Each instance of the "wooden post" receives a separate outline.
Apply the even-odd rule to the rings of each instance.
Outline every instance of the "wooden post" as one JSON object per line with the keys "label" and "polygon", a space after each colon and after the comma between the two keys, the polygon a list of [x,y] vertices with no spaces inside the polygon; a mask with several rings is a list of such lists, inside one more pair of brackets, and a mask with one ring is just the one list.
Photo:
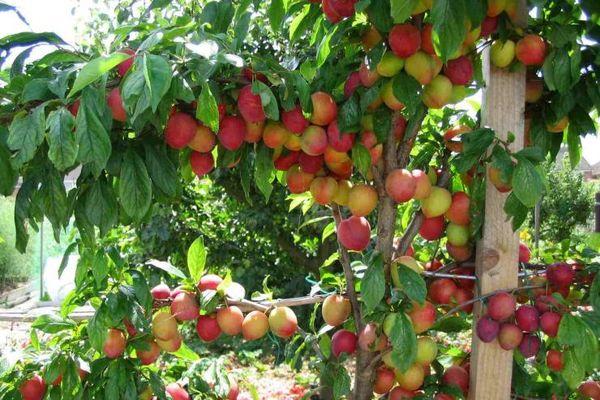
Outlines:
{"label": "wooden post", "polygon": [[[514,288],[518,286],[518,251],[519,241],[518,234],[514,232],[503,209],[507,194],[500,193],[488,180],[486,186],[485,215],[482,240],[477,244],[476,261],[476,274],[478,278],[478,295],[485,294],[498,290]],[[510,72],[498,69],[491,65],[488,47],[484,54],[483,70],[486,83],[482,107],[482,124],[491,127],[501,139],[507,139],[509,131],[515,134],[516,138],[511,150],[520,150],[523,146],[525,95],[525,68],[517,72]],[[473,333],[472,345],[469,400],[510,400],[513,357],[513,352],[501,349],[497,342],[484,343],[478,339],[474,328]],[[521,25],[526,26],[526,0],[519,0],[519,14]],[[474,324],[484,310],[479,301],[474,310]]]}
{"label": "wooden post", "polygon": [[595,205],[595,231],[596,233],[600,233],[600,192],[596,193],[595,200],[596,200]]}

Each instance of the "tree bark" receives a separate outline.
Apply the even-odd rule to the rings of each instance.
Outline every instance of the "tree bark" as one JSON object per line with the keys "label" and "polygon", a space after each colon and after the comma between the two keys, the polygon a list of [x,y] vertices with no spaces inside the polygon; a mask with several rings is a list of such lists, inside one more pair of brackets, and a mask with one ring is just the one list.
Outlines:
{"label": "tree bark", "polygon": [[[397,167],[397,145],[393,130],[389,134],[383,149],[383,158],[373,173],[380,179],[375,179],[375,184],[378,192],[379,198],[377,221],[377,236],[375,248],[382,256],[387,280],[389,273],[392,261],[393,247],[393,241],[395,233],[397,208],[395,202],[387,194],[385,190],[385,179],[389,173]],[[373,387],[376,365],[372,362],[378,353],[358,349],[356,355],[356,368],[354,385],[352,397],[353,400],[369,400],[373,398]],[[359,326],[364,326],[364,320],[356,325]],[[394,114],[393,119],[398,118],[400,114]]]}
{"label": "tree bark", "polygon": [[355,379],[352,400],[371,400],[373,397],[373,389],[375,369],[371,364],[371,362],[377,353],[362,350],[358,347],[356,354],[356,366]]}

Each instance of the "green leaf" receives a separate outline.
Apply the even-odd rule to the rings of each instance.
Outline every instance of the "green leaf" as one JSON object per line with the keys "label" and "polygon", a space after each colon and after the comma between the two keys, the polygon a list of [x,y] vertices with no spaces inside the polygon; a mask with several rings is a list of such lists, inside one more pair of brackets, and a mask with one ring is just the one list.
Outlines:
{"label": "green leaf", "polygon": [[0,142],[0,195],[8,196],[11,195],[15,187],[18,177],[18,173],[14,170],[10,160],[11,160],[11,155],[10,151],[6,148],[4,144]]}
{"label": "green leaf", "polygon": [[427,294],[427,290],[425,282],[421,275],[416,272],[407,266],[402,264],[398,265],[398,273],[400,277],[400,283],[401,287],[399,287],[410,299],[423,305]]}
{"label": "green leaf", "polygon": [[65,269],[68,265],[69,259],[72,253],[77,249],[78,243],[79,242],[75,241],[68,245],[63,254],[58,270],[58,277],[60,278]]}
{"label": "green leaf", "polygon": [[90,87],[83,90],[76,120],[76,134],[79,145],[78,160],[83,163],[89,163],[94,174],[98,176],[105,166],[110,156],[112,149],[109,133],[112,123],[112,115],[106,104],[105,96],[103,90],[94,89]]}
{"label": "green leaf", "polygon": [[171,85],[172,73],[171,68],[166,59],[161,56],[150,54],[145,54],[143,57],[143,68],[146,86],[150,100],[151,107],[153,112],[156,112],[159,104],[163,97],[168,91]]}
{"label": "green leaf", "polygon": [[22,101],[26,103],[36,101],[45,101],[50,99],[53,97],[51,92],[48,87],[49,81],[48,79],[39,78],[37,79],[33,79],[28,82],[23,89],[22,97]]}
{"label": "green leaf", "polygon": [[72,329],[76,328],[76,323],[73,321],[64,319],[56,315],[52,314],[48,314],[38,317],[32,324],[32,328],[36,329],[49,334],[54,334],[65,330]]}
{"label": "green leaf", "polygon": [[352,159],[359,172],[365,177],[369,175],[369,173],[371,166],[371,156],[369,151],[363,144],[356,142],[352,149]]}
{"label": "green leaf", "polygon": [[331,52],[331,40],[337,31],[339,25],[335,25],[335,27],[328,32],[323,38],[320,43],[317,49],[317,55],[316,60],[317,64],[317,68],[322,67],[327,60]]}
{"label": "green leaf", "polygon": [[107,312],[107,308],[103,303],[98,309],[93,317],[89,321],[87,327],[87,332],[89,337],[90,343],[95,350],[101,351],[106,338],[108,326],[105,323],[104,319]]}
{"label": "green leaf", "polygon": [[563,356],[564,366],[561,372],[562,377],[564,378],[568,385],[572,390],[576,389],[578,387],[585,377],[585,370],[582,365],[576,354],[574,349],[570,349],[563,352]]}
{"label": "green leaf", "polygon": [[320,10],[318,7],[314,7],[310,4],[305,4],[302,9],[302,11],[295,16],[292,20],[289,26],[289,39],[293,42],[297,41],[314,23],[314,19],[320,14]]}
{"label": "green leaf", "polygon": [[387,318],[393,318],[393,324],[389,332],[389,339],[393,347],[392,358],[394,365],[402,372],[406,371],[411,366],[415,359],[417,350],[417,339],[410,320],[406,314],[402,313],[396,313],[394,314],[388,314]]}
{"label": "green leaf", "polygon": [[579,134],[569,127],[567,131],[567,140],[569,157],[569,161],[571,165],[571,168],[576,168],[579,164],[581,160],[582,154],[582,146]]}
{"label": "green leaf", "polygon": [[187,276],[181,271],[171,264],[167,262],[155,260],[149,260],[146,264],[162,270],[166,272],[175,277],[177,277],[181,279],[187,279]]}
{"label": "green leaf", "polygon": [[187,254],[187,260],[188,270],[192,279],[196,282],[199,282],[201,277],[204,273],[207,255],[207,251],[204,244],[204,240],[202,236],[199,236],[192,244],[189,248]]}
{"label": "green leaf", "polygon": [[472,326],[464,317],[455,316],[451,317],[440,319],[430,328],[431,330],[449,333],[455,333],[464,331]]}
{"label": "green leaf", "polygon": [[361,283],[361,298],[365,305],[367,313],[375,309],[375,308],[383,298],[385,294],[385,288],[386,288],[383,264],[383,260],[380,253],[367,268]]}
{"label": "green leaf", "polygon": [[76,161],[78,150],[78,145],[74,131],[75,124],[75,120],[71,113],[66,108],[62,107],[49,113],[46,123],[48,134],[47,138],[49,147],[48,156],[50,160],[58,170],[63,171],[72,166]]}
{"label": "green leaf", "polygon": [[130,149],[124,154],[121,170],[119,188],[119,194],[120,202],[128,216],[138,221],[144,217],[150,208],[152,197],[152,190],[150,178],[143,160],[134,150]]}
{"label": "green leaf", "polygon": [[103,177],[95,182],[88,191],[85,196],[85,214],[90,222],[99,228],[102,236],[111,228],[116,225],[118,217],[118,206],[115,193],[111,185],[105,180],[107,179]]}
{"label": "green leaf", "polygon": [[190,361],[196,361],[200,360],[200,356],[194,351],[187,346],[185,342],[182,342],[180,348],[176,351],[169,354],[171,354],[176,357],[183,360]]}
{"label": "green leaf", "polygon": [[594,310],[600,310],[600,274],[596,274],[596,275],[590,289],[590,304]]}
{"label": "green leaf", "polygon": [[333,377],[333,396],[335,400],[343,398],[349,394],[351,386],[351,381],[350,377],[348,373],[344,367],[340,365],[336,370]]}
{"label": "green leaf", "polygon": [[66,43],[57,35],[51,32],[42,32],[38,33],[30,32],[21,32],[0,38],[0,50],[8,51],[14,47],[28,46],[39,43],[60,44]]}
{"label": "green leaf", "polygon": [[352,96],[341,106],[339,111],[337,120],[340,133],[347,133],[356,132],[360,130],[361,117],[359,105],[358,101],[356,96]]}
{"label": "green leaf", "polygon": [[569,115],[569,122],[568,131],[570,135],[572,131],[574,135],[583,136],[589,134],[596,134],[596,130],[594,121],[588,112],[587,112],[579,106],[575,106],[572,110]]}
{"label": "green leaf", "polygon": [[58,170],[50,166],[47,170],[43,179],[40,193],[42,194],[45,215],[51,223],[53,227],[56,241],[60,241],[60,230],[63,226],[67,227],[69,216],[69,208],[66,191],[63,181],[64,181],[63,175],[58,172]]}
{"label": "green leaf", "polygon": [[269,87],[264,83],[259,80],[255,80],[252,84],[252,93],[260,95],[262,106],[266,116],[270,119],[275,121],[279,120],[279,107],[276,99],[273,93]]}
{"label": "green leaf", "polygon": [[465,5],[465,0],[437,0],[432,3],[431,18],[433,22],[433,33],[432,37],[436,51],[440,56],[444,63],[449,60],[460,47],[466,36],[466,26],[465,21],[467,13]]}
{"label": "green leaf", "polygon": [[179,191],[179,178],[176,166],[168,155],[166,146],[162,145],[158,145],[145,144],[145,161],[148,172],[151,179],[156,188],[157,188],[168,197],[175,197]]}
{"label": "green leaf", "polygon": [[421,97],[422,87],[418,81],[404,72],[401,72],[393,78],[392,85],[393,94],[398,100],[404,104],[409,115],[412,115],[416,112],[417,108],[421,102]]}
{"label": "green leaf", "polygon": [[273,188],[272,183],[275,177],[273,161],[269,150],[265,145],[261,145],[257,148],[255,163],[255,171],[254,176],[256,185],[265,198],[265,202],[268,202]]}
{"label": "green leaf", "polygon": [[91,269],[97,286],[100,287],[104,279],[108,276],[109,268],[108,260],[103,250],[99,250],[94,256],[92,262],[92,267]]}
{"label": "green leaf", "polygon": [[367,9],[367,12],[369,19],[380,33],[385,34],[389,32],[394,24],[391,15],[391,9],[390,0],[371,0],[371,1]]}
{"label": "green leaf", "polygon": [[543,73],[545,81],[550,90],[556,90],[562,94],[565,94],[578,82],[581,75],[580,69],[581,59],[581,53],[577,51],[569,53],[568,49],[562,48],[558,49],[553,49],[545,59],[543,67]]}
{"label": "green leaf", "polygon": [[285,6],[283,0],[271,0],[267,13],[270,23],[273,32],[278,33],[281,29],[282,22],[285,15]]}
{"label": "green leaf", "polygon": [[515,231],[524,223],[530,210],[517,198],[513,190],[509,195],[506,200],[504,207],[504,211],[508,216],[512,217],[512,226]]}
{"label": "green leaf", "polygon": [[515,168],[512,180],[513,192],[518,199],[527,207],[533,208],[542,195],[544,190],[544,184],[541,176],[539,172],[529,160],[524,158],[520,158]]}
{"label": "green leaf", "polygon": [[407,20],[411,15],[416,6],[419,2],[419,0],[390,0],[391,11],[391,15],[393,20],[395,24],[400,24]]}
{"label": "green leaf", "polygon": [[207,82],[203,82],[201,93],[199,97],[196,112],[196,118],[203,122],[203,124],[210,128],[214,132],[218,132],[219,128],[219,114],[217,102]]}
{"label": "green leaf", "polygon": [[465,134],[461,136],[464,147],[463,152],[456,156],[453,162],[459,172],[463,173],[469,170],[479,159],[485,155],[489,147],[493,142],[496,134],[491,129],[485,128],[481,128]]}
{"label": "green leaf", "polygon": [[373,122],[374,132],[378,140],[378,143],[385,143],[387,140],[392,130],[392,115],[390,110],[386,107],[380,107],[373,113]]}
{"label": "green leaf", "polygon": [[22,112],[16,115],[9,128],[9,135],[7,140],[7,144],[10,149],[17,152],[12,156],[12,162],[15,168],[19,168],[24,164],[32,159],[41,143],[43,142],[45,129],[45,106],[42,104],[34,109],[31,113]]}
{"label": "green leaf", "polygon": [[107,56],[101,56],[87,63],[81,70],[77,76],[69,94],[68,97],[71,97],[98,79],[122,62],[130,58],[131,55],[121,52],[116,52]]}

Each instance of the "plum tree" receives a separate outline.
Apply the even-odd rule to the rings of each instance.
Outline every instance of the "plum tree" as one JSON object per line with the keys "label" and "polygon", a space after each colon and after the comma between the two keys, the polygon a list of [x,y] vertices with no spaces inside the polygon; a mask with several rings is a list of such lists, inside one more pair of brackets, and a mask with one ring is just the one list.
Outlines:
{"label": "plum tree", "polygon": [[[117,9],[108,32],[89,28],[89,47],[65,47],[51,36],[31,33],[4,38],[3,52],[16,61],[9,70],[2,66],[0,125],[0,193],[15,194],[16,245],[25,250],[29,231],[50,220],[56,235],[72,225],[77,231],[74,245],[80,256],[75,290],[64,309],[89,301],[95,311],[89,322],[37,320],[33,329],[45,333],[58,330],[56,337],[31,344],[42,356],[20,361],[0,379],[0,392],[16,399],[18,388],[38,370],[48,374],[58,364],[65,378],[49,388],[50,397],[162,397],[160,379],[182,379],[167,386],[168,396],[237,397],[238,385],[227,377],[230,388],[183,369],[203,367],[183,344],[195,327],[200,340],[212,342],[223,333],[254,341],[267,334],[291,339],[282,354],[299,362],[316,352],[324,400],[330,391],[355,400],[372,399],[374,391],[389,399],[422,396],[453,399],[457,386],[468,398],[469,354],[442,373],[436,359],[438,333],[477,317],[476,332],[483,340],[530,357],[549,350],[546,367],[541,357],[526,362],[545,378],[523,395],[519,384],[509,389],[517,396],[542,397],[554,390],[566,398],[595,368],[584,361],[574,369],[573,351],[596,354],[591,339],[575,349],[565,332],[574,327],[591,336],[597,331],[594,319],[584,317],[593,301],[594,268],[560,262],[547,268],[530,264],[531,252],[521,246],[518,267],[523,273],[522,286],[491,295],[481,273],[481,258],[494,261],[494,251],[478,248],[479,235],[489,236],[488,202],[497,196],[516,230],[547,189],[540,162],[552,159],[564,139],[572,156],[581,154],[581,137],[592,132],[598,105],[597,43],[582,39],[593,37],[590,2],[561,0],[535,5],[540,13],[529,12],[530,26],[521,25],[528,13],[514,0],[493,0],[482,2],[416,0],[408,2],[333,0],[299,2],[225,2],[216,0],[197,10],[185,2],[154,2],[140,15],[137,1]],[[253,295],[248,300],[243,286],[233,280],[242,270],[228,269],[202,246],[223,239],[202,227],[202,239],[189,244],[189,217],[158,257],[146,265],[139,254],[154,255],[155,241],[147,238],[157,220],[193,212],[205,218],[203,198],[194,203],[201,209],[186,209],[187,200],[217,186],[225,189],[217,205],[246,202],[263,216],[285,204],[289,219],[271,215],[274,224],[297,229],[289,254],[297,247],[327,262],[310,272],[315,282],[309,296],[289,301]],[[526,91],[510,123],[518,128],[523,110],[526,123],[515,139],[502,130],[469,97],[489,85],[486,95],[515,97],[517,91],[494,92],[499,84],[487,77],[501,77]],[[298,321],[291,306],[323,301],[322,319],[334,329]],[[588,262],[594,252],[576,243],[560,247],[564,257]],[[38,61],[25,58],[31,48],[50,39],[60,49]],[[143,244],[124,251],[113,230],[118,225]],[[165,361],[178,360],[176,369],[138,369],[157,361],[162,351],[172,353]],[[81,384],[71,377],[81,361],[89,364],[94,379]],[[67,192],[62,178],[77,171],[77,186]],[[323,234],[303,240],[308,225],[319,226]],[[346,370],[345,357],[356,358],[352,384]],[[536,263],[551,258],[542,250],[535,253]],[[273,187],[285,182],[290,197]],[[480,317],[478,303],[487,303],[487,313]],[[488,182],[507,195],[487,191]],[[232,222],[232,234],[240,234],[241,225]],[[104,371],[102,358],[115,358]],[[498,251],[500,260],[516,249]],[[561,373],[547,375],[547,366]],[[21,58],[12,51],[24,47]],[[223,278],[208,272],[221,270]]]}

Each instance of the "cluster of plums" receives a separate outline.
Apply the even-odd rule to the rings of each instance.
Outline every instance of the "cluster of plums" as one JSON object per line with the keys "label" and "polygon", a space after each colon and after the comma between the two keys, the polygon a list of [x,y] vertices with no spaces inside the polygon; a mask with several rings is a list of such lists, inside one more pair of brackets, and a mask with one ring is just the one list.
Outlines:
{"label": "cluster of plums", "polygon": [[[542,332],[552,339],[557,335],[562,315],[566,310],[552,293],[559,293],[565,298],[569,295],[570,287],[575,277],[575,271],[573,265],[566,263],[557,263],[549,266],[546,271],[545,277],[540,276],[533,280],[537,283],[542,283],[541,287],[532,290],[534,298],[533,304],[522,304],[517,307],[517,298],[508,292],[497,292],[487,300],[487,312],[478,320],[476,328],[478,337],[484,342],[488,343],[497,339],[499,346],[506,350],[518,349],[525,358],[536,357],[541,345],[541,340],[538,333]],[[546,353],[546,363],[549,369],[557,372],[563,369],[563,356],[561,350],[553,348]],[[521,300],[527,300],[526,296]]]}

